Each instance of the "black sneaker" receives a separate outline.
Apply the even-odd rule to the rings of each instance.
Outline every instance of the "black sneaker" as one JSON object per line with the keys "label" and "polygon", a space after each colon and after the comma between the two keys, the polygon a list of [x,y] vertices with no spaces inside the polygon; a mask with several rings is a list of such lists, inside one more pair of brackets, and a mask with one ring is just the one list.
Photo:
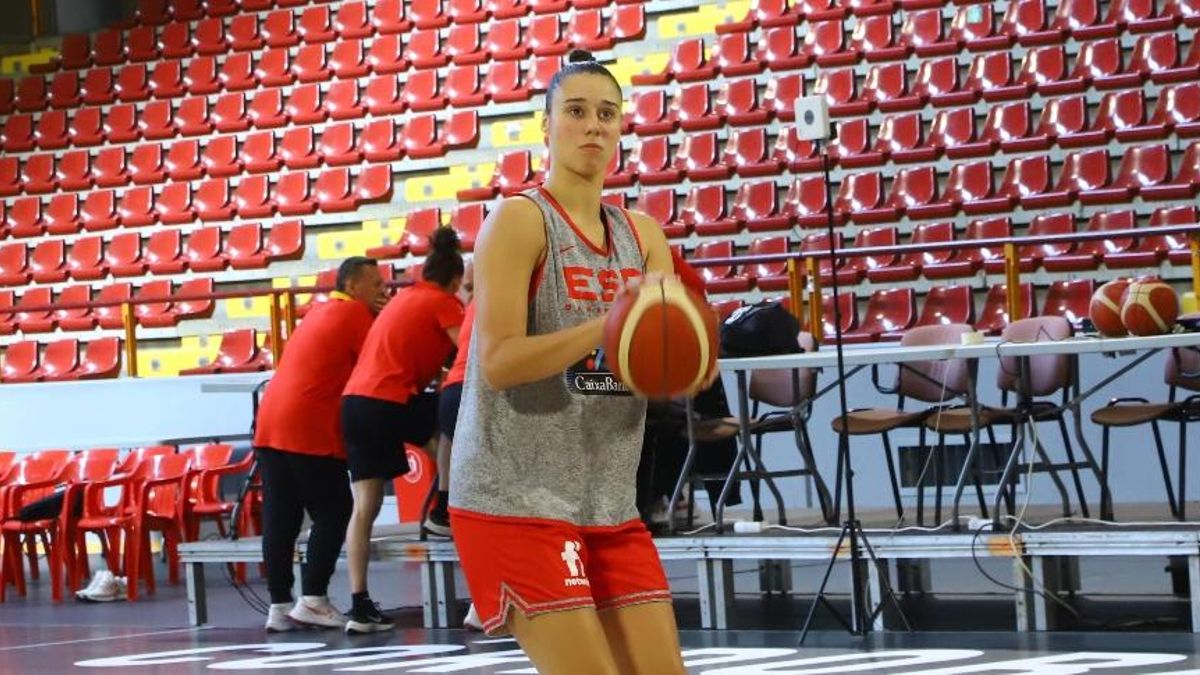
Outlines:
{"label": "black sneaker", "polygon": [[368,599],[360,603],[355,603],[347,616],[348,621],[345,626],[345,632],[349,634],[365,634],[393,630],[394,622],[389,618],[383,615],[378,604]]}
{"label": "black sneaker", "polygon": [[452,533],[448,511],[443,508],[432,508],[422,523],[423,529],[432,534],[444,537],[452,537]]}

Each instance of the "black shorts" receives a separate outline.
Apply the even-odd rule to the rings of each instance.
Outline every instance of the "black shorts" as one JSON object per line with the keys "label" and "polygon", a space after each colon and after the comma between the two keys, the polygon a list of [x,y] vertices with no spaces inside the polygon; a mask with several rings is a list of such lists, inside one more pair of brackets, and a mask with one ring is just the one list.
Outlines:
{"label": "black shorts", "polygon": [[347,462],[352,482],[367,479],[391,480],[410,471],[404,444],[423,446],[429,442],[437,427],[437,395],[423,392],[402,404],[364,396],[348,395],[341,399],[341,420],[347,455]]}
{"label": "black shorts", "polygon": [[440,392],[438,406],[438,426],[440,434],[450,439],[454,438],[458,414],[461,402],[463,383],[457,383],[447,386]]}

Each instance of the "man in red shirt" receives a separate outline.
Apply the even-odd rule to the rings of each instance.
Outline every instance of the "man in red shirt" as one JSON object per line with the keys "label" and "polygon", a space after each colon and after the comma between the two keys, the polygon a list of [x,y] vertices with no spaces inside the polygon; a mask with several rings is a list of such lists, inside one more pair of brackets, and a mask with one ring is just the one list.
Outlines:
{"label": "man in red shirt", "polygon": [[[271,632],[291,630],[301,624],[342,629],[347,619],[330,604],[326,591],[344,540],[352,506],[340,419],[340,399],[374,319],[387,300],[376,260],[351,256],[339,266],[335,291],[327,302],[317,303],[290,337],[256,416],[254,440],[263,487],[263,550],[271,602],[266,628]],[[293,604],[293,553],[306,510],[313,521],[302,573],[302,598]]]}

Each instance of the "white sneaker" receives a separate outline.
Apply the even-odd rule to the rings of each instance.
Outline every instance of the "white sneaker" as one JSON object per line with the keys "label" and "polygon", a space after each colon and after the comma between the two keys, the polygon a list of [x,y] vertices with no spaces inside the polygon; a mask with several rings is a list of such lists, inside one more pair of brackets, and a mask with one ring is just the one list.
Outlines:
{"label": "white sneaker", "polygon": [[75,595],[78,600],[85,600],[87,595],[94,592],[99,588],[106,578],[110,578],[114,575],[108,570],[97,570],[87,586],[75,592]]}
{"label": "white sneaker", "polygon": [[87,602],[112,602],[126,599],[126,590],[109,571],[94,588],[85,589],[81,599]]}
{"label": "white sneaker", "polygon": [[466,629],[483,632],[483,626],[475,606],[474,603],[472,603],[467,614],[463,620],[463,624]]}
{"label": "white sneaker", "polygon": [[267,620],[265,626],[268,633],[289,632],[295,630],[299,627],[289,616],[289,611],[293,606],[289,603],[276,603],[270,605]]}
{"label": "white sneaker", "polygon": [[345,627],[348,619],[331,604],[327,596],[302,596],[295,604],[287,614],[293,621],[303,624],[325,628],[334,628],[341,629]]}

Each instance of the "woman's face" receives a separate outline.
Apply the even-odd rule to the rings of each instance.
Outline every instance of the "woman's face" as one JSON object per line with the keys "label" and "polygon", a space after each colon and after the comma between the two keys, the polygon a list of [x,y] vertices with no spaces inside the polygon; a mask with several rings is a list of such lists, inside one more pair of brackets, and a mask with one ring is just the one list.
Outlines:
{"label": "woman's face", "polygon": [[550,115],[543,120],[543,129],[549,138],[551,166],[564,168],[582,176],[592,176],[605,171],[619,145],[621,124],[621,95],[616,86],[605,76],[581,72],[563,79],[555,93]]}

